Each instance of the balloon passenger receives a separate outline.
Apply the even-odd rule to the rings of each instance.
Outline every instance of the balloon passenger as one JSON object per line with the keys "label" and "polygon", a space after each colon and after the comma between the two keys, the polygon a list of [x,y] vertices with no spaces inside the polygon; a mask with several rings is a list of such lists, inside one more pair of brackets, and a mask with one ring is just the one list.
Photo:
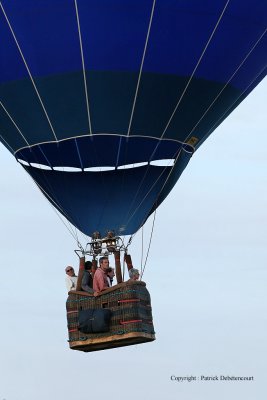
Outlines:
{"label": "balloon passenger", "polygon": [[108,286],[110,287],[112,286],[113,280],[115,275],[114,268],[110,267],[107,269],[107,273],[106,271]]}
{"label": "balloon passenger", "polygon": [[68,266],[65,268],[66,276],[65,280],[67,289],[68,292],[72,290],[76,290],[77,282],[77,277],[73,268],[74,267]]}
{"label": "balloon passenger", "polygon": [[140,274],[138,269],[132,268],[129,271],[129,275],[130,279],[128,280],[133,281],[139,280]]}
{"label": "balloon passenger", "polygon": [[90,261],[86,261],[85,264],[85,269],[83,274],[81,286],[82,290],[87,292],[90,293],[94,293],[93,286],[93,278],[91,273],[92,267],[92,262]]}
{"label": "balloon passenger", "polygon": [[99,260],[99,266],[96,271],[94,275],[93,282],[93,290],[97,293],[98,293],[108,288],[109,287],[108,284],[106,272],[109,267],[109,262],[108,257],[101,257]]}

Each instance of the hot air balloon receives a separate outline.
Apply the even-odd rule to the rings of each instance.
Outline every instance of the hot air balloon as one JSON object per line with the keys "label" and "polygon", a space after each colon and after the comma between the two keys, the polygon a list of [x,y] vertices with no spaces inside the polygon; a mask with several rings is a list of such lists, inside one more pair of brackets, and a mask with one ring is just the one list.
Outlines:
{"label": "hot air balloon", "polygon": [[[1,0],[0,6],[1,63],[0,68],[1,90],[0,103],[1,141],[31,177],[48,200],[78,230],[92,238],[85,250],[80,246],[81,272],[85,255],[91,255],[94,261],[102,254],[115,253],[118,288],[94,298],[79,291],[70,293],[68,302],[70,341],[70,347],[88,351],[138,342],[154,340],[154,335],[149,294],[143,282],[124,283],[120,273],[120,252],[124,250],[128,268],[132,269],[132,262],[120,237],[135,234],[171,191],[196,150],[267,74],[267,2],[262,0],[66,0]],[[86,302],[86,308],[113,308],[113,323],[117,326],[106,346],[108,334],[98,333],[98,337],[85,334],[82,338],[78,329],[77,314]],[[122,320],[123,304],[134,305],[126,321]]]}

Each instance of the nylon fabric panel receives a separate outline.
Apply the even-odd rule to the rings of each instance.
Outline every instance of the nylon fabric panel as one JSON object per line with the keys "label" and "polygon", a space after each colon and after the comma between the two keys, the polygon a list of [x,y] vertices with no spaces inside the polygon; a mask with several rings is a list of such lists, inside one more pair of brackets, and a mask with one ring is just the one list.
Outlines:
{"label": "nylon fabric panel", "polygon": [[[108,171],[100,173],[88,172],[65,172],[40,170],[36,168],[24,166],[27,171],[50,200],[56,203],[56,208],[60,210],[63,209],[68,220],[81,231],[90,236],[96,229],[104,236],[108,230],[113,229],[117,234],[124,235],[128,235],[137,231],[147,219],[170,172],[171,167],[157,167],[153,166],[141,167],[130,170],[126,170]],[[180,175],[185,166],[184,163],[180,165]]]}

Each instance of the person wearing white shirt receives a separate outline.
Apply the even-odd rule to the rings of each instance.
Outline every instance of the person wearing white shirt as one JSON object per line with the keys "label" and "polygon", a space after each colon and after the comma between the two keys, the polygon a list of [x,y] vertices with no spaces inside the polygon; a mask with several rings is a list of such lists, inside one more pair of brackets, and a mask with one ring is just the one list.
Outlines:
{"label": "person wearing white shirt", "polygon": [[72,290],[76,290],[77,280],[77,275],[76,277],[75,272],[73,268],[74,267],[68,266],[65,268],[66,276],[65,280],[67,289],[68,292]]}

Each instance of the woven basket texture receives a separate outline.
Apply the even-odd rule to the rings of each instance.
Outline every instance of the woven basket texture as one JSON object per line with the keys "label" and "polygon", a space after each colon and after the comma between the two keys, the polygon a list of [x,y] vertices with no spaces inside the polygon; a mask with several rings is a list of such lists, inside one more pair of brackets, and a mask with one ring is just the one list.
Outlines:
{"label": "woven basket texture", "polygon": [[[148,291],[144,282],[125,282],[110,289],[99,296],[95,297],[79,292],[70,292],[66,303],[67,313],[67,318],[70,346],[73,341],[84,341],[88,339],[99,338],[115,335],[120,335],[133,332],[140,332],[154,334],[150,296]],[[78,331],[78,316],[79,310],[92,309],[97,309],[100,308],[106,308],[111,310],[112,314],[109,332],[93,334],[85,334]]]}

